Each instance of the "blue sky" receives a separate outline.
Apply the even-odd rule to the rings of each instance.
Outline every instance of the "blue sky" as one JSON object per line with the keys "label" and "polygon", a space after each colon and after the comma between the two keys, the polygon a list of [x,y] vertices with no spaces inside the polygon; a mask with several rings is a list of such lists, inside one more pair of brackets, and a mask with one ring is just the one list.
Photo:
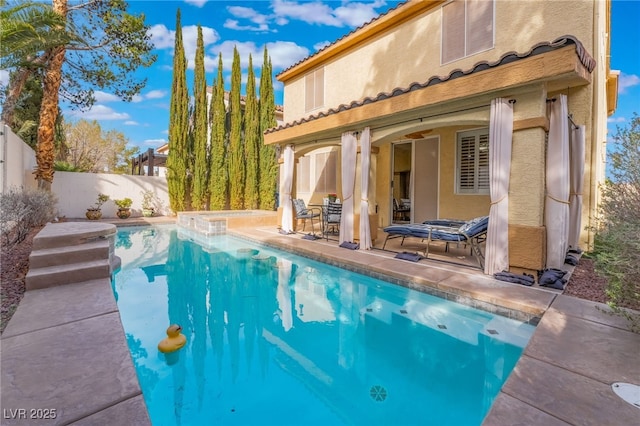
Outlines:
{"label": "blue sky", "polygon": [[[72,111],[62,105],[66,120],[83,119],[98,120],[104,130],[116,129],[123,133],[132,145],[138,146],[142,150],[158,147],[167,141],[176,11],[181,8],[184,44],[190,69],[187,76],[188,85],[193,83],[192,69],[196,42],[196,24],[202,24],[205,44],[207,84],[211,85],[216,72],[218,54],[222,51],[227,91],[229,87],[233,47],[237,46],[242,61],[243,83],[245,83],[249,53],[253,56],[254,71],[259,79],[263,49],[266,43],[274,68],[274,76],[288,67],[396,5],[396,1],[373,0],[353,1],[329,1],[267,0],[257,1],[187,0],[183,1],[153,0],[129,0],[130,12],[145,14],[158,59],[153,67],[138,71],[149,79],[147,85],[132,103],[125,103],[108,93],[96,92],[97,102],[90,111],[81,113]],[[610,137],[614,134],[617,126],[626,126],[634,111],[640,113],[640,63],[638,57],[640,42],[637,19],[640,14],[640,1],[613,0],[612,7],[611,52],[611,68],[621,71],[617,112],[609,120]],[[275,81],[276,102],[282,104],[282,85]],[[0,80],[4,80],[7,74],[0,71]]]}

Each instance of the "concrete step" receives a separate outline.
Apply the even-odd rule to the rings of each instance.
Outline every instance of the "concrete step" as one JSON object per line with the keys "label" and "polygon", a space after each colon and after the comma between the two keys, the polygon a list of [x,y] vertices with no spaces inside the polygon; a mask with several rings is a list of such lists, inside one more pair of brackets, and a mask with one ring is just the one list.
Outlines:
{"label": "concrete step", "polygon": [[35,269],[53,266],[59,266],[105,259],[109,257],[110,243],[107,239],[100,239],[86,243],[72,246],[40,249],[33,251],[29,258],[29,265],[30,269]]}
{"label": "concrete step", "polygon": [[33,250],[64,247],[82,244],[97,240],[107,240],[112,237],[115,237],[116,231],[115,225],[105,223],[85,222],[64,222],[55,224],[49,224],[42,229],[34,239],[33,244]]}
{"label": "concrete step", "polygon": [[111,278],[112,266],[108,258],[95,261],[89,261],[67,265],[61,265],[38,268],[31,268],[27,274],[26,279],[26,291],[86,281],[103,278]]}

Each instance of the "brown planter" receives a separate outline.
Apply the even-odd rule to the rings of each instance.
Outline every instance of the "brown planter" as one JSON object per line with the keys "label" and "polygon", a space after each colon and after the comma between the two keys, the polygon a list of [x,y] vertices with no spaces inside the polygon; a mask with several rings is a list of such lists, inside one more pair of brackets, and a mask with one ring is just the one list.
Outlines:
{"label": "brown planter", "polygon": [[131,215],[131,210],[129,209],[119,209],[117,212],[117,216],[121,219],[126,219],[130,217]]}
{"label": "brown planter", "polygon": [[87,210],[86,215],[87,219],[92,220],[97,220],[101,218],[102,216],[102,212],[99,210]]}

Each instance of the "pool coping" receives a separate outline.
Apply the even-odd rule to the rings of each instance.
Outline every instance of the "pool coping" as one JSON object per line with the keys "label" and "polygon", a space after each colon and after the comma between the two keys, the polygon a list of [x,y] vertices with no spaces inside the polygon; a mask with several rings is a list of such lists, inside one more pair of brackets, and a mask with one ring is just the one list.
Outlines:
{"label": "pool coping", "polygon": [[[356,268],[375,274],[395,269],[394,279],[405,282],[408,274],[422,278],[411,281],[416,285],[432,282],[435,289],[463,297],[483,293],[481,302],[492,304],[507,297],[522,295],[524,301],[514,301],[515,306],[527,306],[534,314],[541,309],[540,321],[527,347],[484,420],[483,425],[542,424],[567,424],[580,425],[616,423],[631,424],[639,420],[639,410],[618,398],[610,388],[616,382],[637,382],[640,375],[640,363],[635,361],[640,343],[640,334],[632,333],[623,319],[608,315],[608,306],[550,292],[543,298],[550,299],[547,305],[521,292],[540,294],[541,290],[510,285],[481,276],[481,272],[460,268],[454,277],[448,267],[432,262],[412,263],[395,259],[384,253],[347,252],[334,243],[302,240],[299,235],[279,235],[276,230],[244,228],[230,232],[268,244],[279,244],[283,249],[312,256],[320,250],[323,258],[349,269]],[[101,424],[106,419],[117,424],[119,419],[127,423],[150,424],[122,326],[109,280],[105,282],[70,284],[27,292],[2,336],[2,405],[5,410],[59,408],[51,404],[63,404],[84,409],[82,414],[67,415],[60,409],[57,419],[41,420],[37,424]],[[21,322],[43,313],[49,323],[15,334],[6,334],[13,321]],[[52,364],[80,368],[96,365],[102,374],[88,380],[75,374],[75,370],[56,370]],[[93,305],[87,305],[85,293],[91,286],[102,287]],[[32,419],[5,419],[2,424],[32,424]],[[77,385],[84,395],[78,400],[78,393],[63,391]],[[7,371],[6,361],[20,369],[18,373]],[[60,339],[69,330],[73,330],[72,339]],[[121,226],[131,223],[111,222]],[[105,351],[105,341],[112,342]],[[73,347],[86,348],[74,352]]]}

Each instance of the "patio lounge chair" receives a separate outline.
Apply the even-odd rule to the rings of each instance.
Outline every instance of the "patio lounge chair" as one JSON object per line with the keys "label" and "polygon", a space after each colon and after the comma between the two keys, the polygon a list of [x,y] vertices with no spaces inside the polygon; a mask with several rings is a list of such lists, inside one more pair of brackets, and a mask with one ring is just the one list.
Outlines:
{"label": "patio lounge chair", "polygon": [[387,236],[383,245],[383,250],[388,240],[395,238],[402,238],[401,246],[407,236],[427,240],[424,257],[428,257],[429,249],[429,244],[433,241],[442,241],[448,244],[452,242],[470,244],[472,253],[476,258],[479,264],[480,268],[484,268],[484,255],[480,249],[480,245],[486,238],[488,226],[488,216],[483,216],[466,221],[446,220],[435,220],[417,224],[398,224],[389,226],[383,229]]}

